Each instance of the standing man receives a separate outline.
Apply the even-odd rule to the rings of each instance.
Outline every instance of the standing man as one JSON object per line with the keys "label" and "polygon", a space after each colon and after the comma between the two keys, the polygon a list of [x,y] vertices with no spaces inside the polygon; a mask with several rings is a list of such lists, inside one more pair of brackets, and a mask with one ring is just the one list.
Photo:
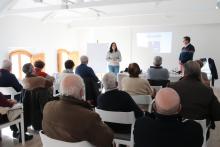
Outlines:
{"label": "standing man", "polygon": [[181,74],[182,70],[182,65],[186,63],[187,61],[192,60],[193,60],[193,57],[195,50],[194,46],[189,42],[191,42],[191,38],[187,36],[186,35],[183,39],[183,41],[184,47],[183,47],[179,57],[180,71]]}

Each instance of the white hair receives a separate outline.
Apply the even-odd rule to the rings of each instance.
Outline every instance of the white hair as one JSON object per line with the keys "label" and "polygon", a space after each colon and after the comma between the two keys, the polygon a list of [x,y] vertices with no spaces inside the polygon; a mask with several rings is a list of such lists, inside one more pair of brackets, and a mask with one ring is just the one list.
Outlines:
{"label": "white hair", "polygon": [[2,64],[2,68],[5,69],[10,70],[12,66],[12,62],[9,60],[3,60]]}
{"label": "white hair", "polygon": [[62,80],[60,86],[60,91],[61,95],[66,96],[70,96],[78,99],[82,99],[84,94],[84,83],[82,79],[82,78],[77,75],[70,74],[66,74]]}
{"label": "white hair", "polygon": [[88,62],[88,57],[84,55],[80,57],[80,60],[82,64],[87,64]]}
{"label": "white hair", "polygon": [[153,64],[156,66],[161,66],[162,62],[162,57],[158,56],[156,56],[155,58],[154,56],[154,60]]}
{"label": "white hair", "polygon": [[117,88],[117,79],[115,75],[116,74],[110,73],[108,73],[104,75],[102,80],[105,90],[107,91]]}

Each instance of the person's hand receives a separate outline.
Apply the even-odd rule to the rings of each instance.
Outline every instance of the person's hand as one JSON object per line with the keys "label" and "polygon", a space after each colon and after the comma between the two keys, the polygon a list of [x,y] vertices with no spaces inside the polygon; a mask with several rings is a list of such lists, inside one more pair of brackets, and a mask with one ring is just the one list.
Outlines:
{"label": "person's hand", "polygon": [[9,99],[8,101],[14,105],[18,103],[17,102],[16,100]]}

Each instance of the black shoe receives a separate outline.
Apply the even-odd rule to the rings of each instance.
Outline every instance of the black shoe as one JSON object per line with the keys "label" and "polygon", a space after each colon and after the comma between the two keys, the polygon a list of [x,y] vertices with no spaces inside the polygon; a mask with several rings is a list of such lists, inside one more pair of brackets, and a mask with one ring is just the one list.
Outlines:
{"label": "black shoe", "polygon": [[[25,141],[29,141],[29,140],[33,139],[33,135],[31,135],[25,134]],[[21,144],[21,136],[19,134],[19,141]]]}
{"label": "black shoe", "polygon": [[19,132],[17,131],[13,131],[13,138],[18,138],[19,136]]}

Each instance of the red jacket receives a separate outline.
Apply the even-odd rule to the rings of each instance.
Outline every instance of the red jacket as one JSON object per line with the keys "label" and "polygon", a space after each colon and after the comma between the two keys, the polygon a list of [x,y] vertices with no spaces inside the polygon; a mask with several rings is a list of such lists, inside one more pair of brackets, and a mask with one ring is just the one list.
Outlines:
{"label": "red jacket", "polygon": [[48,75],[48,74],[44,72],[40,69],[39,68],[35,68],[35,73],[38,77],[39,76],[46,78]]}

